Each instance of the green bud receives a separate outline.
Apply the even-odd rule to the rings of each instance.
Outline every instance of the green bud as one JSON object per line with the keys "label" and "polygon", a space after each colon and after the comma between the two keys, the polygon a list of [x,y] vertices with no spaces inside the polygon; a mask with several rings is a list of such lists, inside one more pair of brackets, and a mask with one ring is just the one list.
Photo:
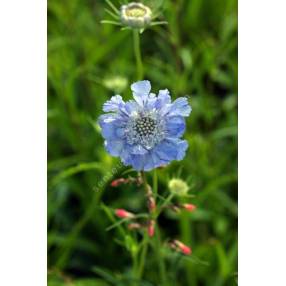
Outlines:
{"label": "green bud", "polygon": [[182,196],[187,195],[189,188],[189,187],[186,182],[180,179],[174,178],[170,180],[168,186],[171,192],[177,195]]}
{"label": "green bud", "polygon": [[103,85],[107,88],[115,92],[119,93],[125,90],[128,84],[128,80],[124,77],[120,76],[111,76],[113,77],[108,77],[103,80]]}

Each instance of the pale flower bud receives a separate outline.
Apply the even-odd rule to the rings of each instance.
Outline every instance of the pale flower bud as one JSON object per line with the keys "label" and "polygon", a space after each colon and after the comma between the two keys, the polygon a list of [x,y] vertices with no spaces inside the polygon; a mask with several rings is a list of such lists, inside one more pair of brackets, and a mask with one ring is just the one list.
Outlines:
{"label": "pale flower bud", "polygon": [[170,180],[168,186],[171,192],[172,192],[177,195],[182,196],[186,195],[188,193],[189,187],[186,182],[180,179],[174,178]]}
{"label": "pale flower bud", "polygon": [[121,20],[123,24],[132,28],[142,29],[149,25],[152,19],[152,12],[150,8],[146,6],[141,3],[131,2],[130,4],[124,5],[121,6],[121,10],[120,14],[121,16]]}

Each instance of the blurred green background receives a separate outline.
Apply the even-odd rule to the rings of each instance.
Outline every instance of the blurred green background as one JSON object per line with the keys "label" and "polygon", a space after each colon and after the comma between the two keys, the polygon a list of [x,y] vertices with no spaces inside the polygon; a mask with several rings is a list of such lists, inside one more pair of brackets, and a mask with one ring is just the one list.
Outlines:
{"label": "blurred green background", "polygon": [[[137,78],[131,31],[121,31],[120,27],[99,24],[101,20],[110,18],[104,9],[108,7],[104,1],[88,0],[48,0],[48,268],[48,285],[102,286],[107,285],[132,285],[123,279],[130,270],[131,264],[129,254],[116,241],[116,230],[106,231],[111,222],[101,208],[102,203],[111,208],[121,207],[135,211],[142,208],[144,197],[130,185],[114,188],[110,187],[110,181],[121,176],[125,169],[121,168],[114,176],[109,176],[112,169],[119,161],[109,156],[103,148],[103,141],[96,120],[102,112],[102,104],[114,94],[119,93],[126,99],[131,98],[130,85]],[[160,1],[162,14],[159,19],[168,21],[168,25],[147,29],[141,36],[145,78],[151,80],[153,92],[168,87],[173,98],[189,95],[193,111],[187,122],[187,130],[185,137],[190,145],[185,159],[158,171],[159,177],[159,192],[166,192],[169,178],[180,177],[191,185],[191,193],[197,195],[190,201],[198,206],[198,210],[191,214],[174,215],[167,213],[159,220],[163,233],[163,238],[175,237],[192,246],[194,260],[181,260],[175,265],[167,259],[168,272],[173,285],[210,286],[231,286],[237,283],[237,0],[168,0]],[[160,285],[157,275],[158,270],[150,251],[142,285]],[[100,191],[93,191],[105,175],[106,177]],[[157,1],[142,1],[152,7]],[[119,8],[120,2],[113,0],[114,4]]]}

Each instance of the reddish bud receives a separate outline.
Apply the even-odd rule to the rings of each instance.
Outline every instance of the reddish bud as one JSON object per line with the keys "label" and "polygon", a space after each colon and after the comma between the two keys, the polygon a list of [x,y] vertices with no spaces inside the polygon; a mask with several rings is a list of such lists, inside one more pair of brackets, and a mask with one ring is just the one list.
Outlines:
{"label": "reddish bud", "polygon": [[151,212],[155,210],[156,208],[156,203],[154,198],[152,197],[148,197],[148,206],[149,212]]}
{"label": "reddish bud", "polygon": [[128,179],[120,178],[118,179],[117,179],[111,182],[111,186],[113,187],[117,187],[121,185],[122,184],[124,184],[128,182]]}
{"label": "reddish bud", "polygon": [[190,212],[194,212],[192,211],[196,210],[197,207],[195,205],[191,204],[183,204],[182,207],[183,208],[188,211]]}
{"label": "reddish bud", "polygon": [[116,209],[115,212],[116,216],[120,218],[134,218],[134,214],[127,211],[123,209]]}
{"label": "reddish bud", "polygon": [[174,240],[173,242],[175,246],[176,246],[178,250],[182,252],[182,253],[186,255],[190,255],[192,252],[191,248],[181,242],[177,240]]}
{"label": "reddish bud", "polygon": [[150,222],[149,220],[148,229],[148,233],[149,237],[153,237],[155,233],[155,222],[156,221],[152,220]]}

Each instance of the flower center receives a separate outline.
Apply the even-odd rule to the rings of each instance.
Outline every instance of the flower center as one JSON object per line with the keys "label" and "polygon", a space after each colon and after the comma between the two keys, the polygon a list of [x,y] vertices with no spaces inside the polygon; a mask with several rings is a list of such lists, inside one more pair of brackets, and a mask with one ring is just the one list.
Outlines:
{"label": "flower center", "polygon": [[124,25],[129,26],[133,28],[138,28],[140,29],[146,27],[151,22],[152,18],[152,12],[150,8],[146,6],[141,3],[135,3],[133,2],[126,5],[122,5],[121,8],[121,20]]}
{"label": "flower center", "polygon": [[150,135],[151,135],[154,133],[156,125],[156,123],[152,118],[148,117],[144,117],[137,119],[134,126],[136,131],[140,136],[140,137],[144,137]]}
{"label": "flower center", "polygon": [[130,8],[126,9],[126,15],[130,17],[141,17],[145,16],[146,12],[146,10],[141,7],[135,6],[131,6]]}
{"label": "flower center", "polygon": [[164,121],[155,114],[142,113],[130,118],[127,124],[125,131],[127,142],[128,144],[133,145],[135,144],[143,146],[145,149],[149,150],[151,149],[165,138],[165,125]]}

